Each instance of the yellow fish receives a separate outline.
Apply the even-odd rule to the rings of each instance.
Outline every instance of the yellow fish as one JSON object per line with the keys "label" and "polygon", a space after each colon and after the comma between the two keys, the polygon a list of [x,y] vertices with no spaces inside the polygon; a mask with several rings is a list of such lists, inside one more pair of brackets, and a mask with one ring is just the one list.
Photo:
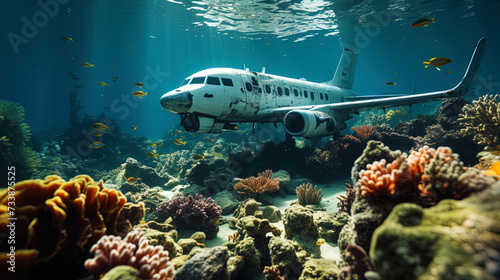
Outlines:
{"label": "yellow fish", "polygon": [[83,62],[85,63],[81,63],[80,66],[87,68],[94,68],[94,65],[87,62]]}
{"label": "yellow fish", "polygon": [[110,86],[110,85],[104,82],[98,82],[99,85],[104,86]]}
{"label": "yellow fish", "polygon": [[155,157],[157,159],[158,154],[159,153],[155,154],[153,152],[149,152],[146,154],[148,158]]}
{"label": "yellow fish", "polygon": [[394,82],[386,82],[386,85],[392,86],[397,84]]}
{"label": "yellow fish", "polygon": [[138,180],[142,180],[140,178],[136,178],[131,176],[132,177],[127,178],[124,176],[123,176],[126,181],[130,183],[134,183],[138,181]]}
{"label": "yellow fish", "polygon": [[177,139],[173,141],[174,144],[179,145],[186,145],[187,143],[188,142],[184,142],[178,139]]}
{"label": "yellow fish", "polygon": [[215,140],[213,139],[208,137],[204,137],[203,140],[207,142],[212,142]]}
{"label": "yellow fish", "polygon": [[431,65],[436,67],[436,69],[440,71],[440,68],[437,66],[442,66],[451,62],[452,62],[452,60],[448,58],[442,57],[434,57],[436,58],[432,58],[427,62],[424,61],[423,63],[428,65],[425,66],[425,68],[429,67]]}
{"label": "yellow fish", "polygon": [[101,97],[104,98],[104,95],[102,93]]}
{"label": "yellow fish", "polygon": [[419,27],[426,26],[430,23],[433,22],[435,17],[431,18],[433,19],[423,18],[421,18],[413,22],[410,26],[413,27]]}
{"label": "yellow fish", "polygon": [[325,243],[326,243],[325,239],[321,238],[320,237],[317,241],[317,245],[319,246]]}
{"label": "yellow fish", "polygon": [[91,125],[91,129],[92,128],[96,130],[104,130],[106,129],[111,130],[108,127],[101,123],[93,123],[95,124]]}
{"label": "yellow fish", "polygon": [[138,128],[134,126],[131,126],[131,127],[132,130],[136,130]]}
{"label": "yellow fish", "polygon": [[205,157],[199,154],[196,154],[191,157],[195,160],[205,160]]}
{"label": "yellow fish", "polygon": [[137,97],[142,98],[143,96],[147,96],[148,91],[145,93],[141,91],[137,91],[133,93],[132,94],[132,95]]}
{"label": "yellow fish", "polygon": [[174,129],[175,132],[180,134],[181,132],[181,130]]}
{"label": "yellow fish", "polygon": [[145,84],[141,82],[139,82],[135,84],[135,86],[140,87],[144,86]]}
{"label": "yellow fish", "polygon": [[485,175],[490,176],[500,176],[500,161],[497,162],[491,165],[490,170],[484,172]]}
{"label": "yellow fish", "polygon": [[63,36],[63,37],[60,38],[61,41],[69,41],[73,42],[73,39],[72,38]]}
{"label": "yellow fish", "polygon": [[102,147],[104,147],[102,146],[106,145],[100,142],[94,142],[90,145],[88,146],[91,148],[97,149]]}
{"label": "yellow fish", "polygon": [[106,133],[103,131],[94,131],[96,132],[92,133],[92,136],[98,137],[103,135]]}

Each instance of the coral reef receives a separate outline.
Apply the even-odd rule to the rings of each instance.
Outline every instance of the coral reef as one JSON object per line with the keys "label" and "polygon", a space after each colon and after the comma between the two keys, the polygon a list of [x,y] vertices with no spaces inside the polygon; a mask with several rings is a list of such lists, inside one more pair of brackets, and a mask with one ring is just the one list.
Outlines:
{"label": "coral reef", "polygon": [[308,177],[316,181],[323,182],[331,180],[335,176],[337,172],[336,171],[342,164],[337,154],[337,150],[335,149],[328,150],[328,149],[323,150],[319,148],[316,148],[311,155],[305,158],[305,165],[307,169]]}
{"label": "coral reef", "polygon": [[500,183],[496,183],[492,187],[471,196],[461,201],[449,200],[444,200],[429,209],[423,209],[418,205],[406,203],[397,205],[389,216],[379,228],[374,233],[370,250],[370,254],[382,279],[498,279],[500,275],[500,233],[498,229],[500,206],[497,202],[500,198]]}
{"label": "coral reef", "polygon": [[[104,188],[102,180],[97,183],[90,177],[86,175],[80,175],[66,182],[57,176],[49,176],[44,180],[26,180],[4,190],[0,191],[0,233],[6,234],[10,231],[7,227],[7,218],[14,214],[8,211],[9,197],[15,196],[15,215],[17,219],[16,230],[16,248],[33,249],[32,253],[38,255],[37,263],[31,269],[31,273],[51,273],[48,271],[79,271],[75,266],[74,259],[89,250],[91,246],[105,234],[116,234],[116,222],[119,214],[126,200],[121,192]],[[1,244],[1,258],[5,257],[9,248],[6,242]],[[61,266],[65,270],[60,270]]]}
{"label": "coral reef", "polygon": [[234,185],[234,190],[240,193],[249,194],[247,195],[253,196],[265,193],[266,192],[273,192],[279,190],[279,180],[272,178],[272,170],[266,170],[266,171],[259,173],[257,178],[252,176],[243,180],[239,182]]}
{"label": "coral reef", "polygon": [[321,189],[318,190],[316,184],[314,187],[311,183],[307,183],[301,185],[296,188],[296,192],[298,199],[298,203],[303,206],[312,204],[316,205],[320,203],[322,199],[323,195],[322,193],[321,195]]}
{"label": "coral reef", "polygon": [[490,146],[495,146],[500,145],[500,96],[498,95],[485,95],[474,101],[470,104],[466,104],[462,109],[465,114],[460,114],[458,120],[466,127],[460,131],[461,133],[466,135],[470,134],[474,134],[474,140],[481,145]]}
{"label": "coral reef", "polygon": [[15,102],[0,99],[0,170],[7,170],[11,165],[15,167],[16,180],[21,180],[30,178],[31,176],[40,165],[41,161],[40,156],[27,145],[31,134],[28,124],[24,123],[25,117],[24,107]]}
{"label": "coral reef", "polygon": [[372,138],[372,137],[377,136],[376,133],[376,127],[374,126],[361,125],[363,126],[356,127],[352,127],[352,129],[355,133],[357,138],[361,142],[366,142]]}
{"label": "coral reef", "polygon": [[350,215],[351,211],[351,207],[353,203],[356,196],[356,191],[354,187],[350,184],[348,182],[344,182],[346,187],[346,193],[337,197],[338,201],[337,207],[340,212],[345,212]]}
{"label": "coral reef", "polygon": [[169,255],[167,251],[164,251],[162,246],[154,246],[149,245],[147,240],[140,231],[130,231],[123,240],[117,236],[104,236],[92,247],[90,251],[95,254],[94,258],[86,261],[85,266],[93,275],[98,276],[109,271],[113,268],[122,265],[126,265],[134,268],[138,270],[140,279],[160,279],[164,280],[173,279],[174,270],[172,265],[169,261]]}
{"label": "coral reef", "polygon": [[268,280],[285,280],[285,277],[280,275],[282,274],[281,273],[279,269],[276,265],[271,265],[273,266],[268,266],[264,267],[263,274],[265,275],[265,279]]}
{"label": "coral reef", "polygon": [[173,198],[171,202],[159,204],[156,210],[158,212],[164,212],[173,219],[173,221],[177,227],[203,231],[207,235],[207,239],[212,239],[216,237],[218,230],[217,223],[221,216],[221,207],[214,202],[212,198],[205,198],[201,195],[197,194],[194,197],[190,195],[186,197],[184,196],[180,196]]}

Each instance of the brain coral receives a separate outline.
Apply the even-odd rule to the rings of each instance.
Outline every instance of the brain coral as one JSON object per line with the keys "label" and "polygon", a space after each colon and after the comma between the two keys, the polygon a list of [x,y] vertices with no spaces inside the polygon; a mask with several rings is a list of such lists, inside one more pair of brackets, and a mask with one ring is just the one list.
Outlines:
{"label": "brain coral", "polygon": [[[118,215],[126,200],[121,192],[104,188],[102,180],[97,183],[90,177],[86,175],[79,175],[66,182],[60,177],[52,175],[43,180],[24,180],[7,189],[0,191],[0,234],[9,234],[7,218],[17,217],[16,230],[16,249],[32,249],[31,253],[37,256],[37,261],[46,262],[57,257],[58,261],[67,261],[64,256],[75,254],[74,248],[80,248],[82,252],[86,252],[101,236],[115,232],[115,226]],[[7,258],[7,253],[10,248],[6,242],[0,244],[0,262]],[[14,211],[9,206],[10,197],[15,197],[15,207]]]}

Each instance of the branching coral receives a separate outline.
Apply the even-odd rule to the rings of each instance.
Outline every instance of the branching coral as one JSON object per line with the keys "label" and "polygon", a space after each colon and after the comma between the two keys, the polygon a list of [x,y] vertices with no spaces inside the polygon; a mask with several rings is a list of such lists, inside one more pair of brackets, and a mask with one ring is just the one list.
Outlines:
{"label": "branching coral", "polygon": [[153,246],[149,245],[147,239],[140,231],[135,230],[128,233],[126,237],[122,240],[120,236],[104,236],[92,247],[90,251],[95,254],[95,257],[86,261],[85,266],[91,273],[97,276],[102,275],[116,266],[123,265],[130,266],[139,270],[139,279],[149,279],[162,280],[173,279],[174,269],[172,263],[169,262],[169,255],[167,251],[164,251],[163,246]]}
{"label": "branching coral", "polygon": [[220,206],[215,203],[212,198],[205,198],[201,195],[197,194],[194,197],[190,195],[186,197],[182,196],[175,197],[171,202],[158,205],[156,211],[165,213],[172,218],[176,226],[180,228],[184,228],[198,230],[202,230],[207,234],[207,238],[211,239],[208,233],[206,232],[207,228],[212,228],[217,227],[218,220],[220,219],[222,211]]}
{"label": "branching coral", "polygon": [[351,207],[355,199],[356,195],[356,191],[354,187],[350,184],[347,182],[345,182],[346,188],[346,193],[337,197],[338,201],[337,208],[338,206],[339,211],[348,213],[350,216],[351,212]]}
{"label": "branching coral", "polygon": [[296,189],[296,193],[298,197],[298,200],[299,204],[303,205],[307,205],[314,204],[316,205],[320,203],[322,199],[323,195],[322,193],[321,195],[321,189],[318,190],[316,185],[314,186],[310,183],[306,183],[299,185]]}
{"label": "branching coral", "polygon": [[485,95],[479,98],[479,100],[475,100],[470,104],[466,104],[462,109],[465,114],[460,114],[458,120],[466,127],[460,132],[467,135],[470,134],[474,134],[474,141],[481,145],[494,146],[500,145],[500,96],[498,95]]}
{"label": "branching coral", "polygon": [[394,175],[401,165],[405,158],[400,156],[391,163],[387,164],[385,158],[367,165],[366,170],[361,170],[359,174],[360,177],[356,184],[358,192],[362,197],[372,198],[378,196],[388,196],[395,193],[396,183],[394,179]]}
{"label": "branching coral", "polygon": [[356,127],[352,127],[352,129],[356,134],[357,138],[361,141],[368,141],[370,138],[376,131],[375,127],[373,126],[361,125],[363,126]]}
{"label": "branching coral", "polygon": [[235,184],[234,191],[247,194],[253,196],[267,192],[273,192],[279,190],[279,179],[272,179],[272,170],[266,170],[266,171],[259,173],[257,178],[252,176],[241,181]]}
{"label": "branching coral", "polygon": [[[38,260],[46,262],[57,258],[57,262],[68,261],[64,256],[75,255],[74,248],[80,248],[82,252],[87,251],[101,237],[105,234],[114,234],[117,217],[126,200],[121,192],[104,188],[102,180],[97,183],[90,177],[86,175],[79,175],[66,182],[58,176],[52,175],[43,180],[26,180],[4,190],[0,191],[0,233],[5,234],[9,232],[7,226],[8,218],[14,214],[8,210],[10,198],[15,197],[16,208],[15,213],[18,222],[16,226],[16,248],[33,249],[38,255]],[[0,245],[0,252],[7,252],[9,248],[6,242]],[[6,254],[1,253],[0,257]]]}

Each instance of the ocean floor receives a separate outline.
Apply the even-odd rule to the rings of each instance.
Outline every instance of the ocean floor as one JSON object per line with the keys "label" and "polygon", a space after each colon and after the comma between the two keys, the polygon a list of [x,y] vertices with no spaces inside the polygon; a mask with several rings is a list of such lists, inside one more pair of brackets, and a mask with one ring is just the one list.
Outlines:
{"label": "ocean floor", "polygon": [[[338,211],[337,205],[338,201],[337,197],[345,193],[346,188],[344,182],[349,179],[339,179],[326,184],[317,184],[318,188],[322,189],[322,194],[324,194],[322,201],[319,206],[323,208],[328,212],[332,212],[334,213]],[[235,230],[229,228],[229,223],[219,225],[219,231],[217,237],[211,240],[206,240],[205,243],[206,247],[213,247],[222,245],[228,241],[228,236],[233,234]],[[320,245],[321,255],[324,259],[339,261],[341,260],[340,253],[337,244],[328,242]],[[285,209],[289,207],[290,203],[297,200],[297,195],[288,195],[285,197],[274,197],[274,206],[278,207],[284,216]],[[196,231],[178,229],[179,238],[188,238]],[[272,224],[274,225],[282,230],[282,238],[284,238],[284,227],[282,219],[281,221]],[[222,216],[226,219],[229,219],[233,214]],[[261,210],[264,210],[265,206],[261,206]],[[273,234],[269,233],[267,234],[271,235]]]}

